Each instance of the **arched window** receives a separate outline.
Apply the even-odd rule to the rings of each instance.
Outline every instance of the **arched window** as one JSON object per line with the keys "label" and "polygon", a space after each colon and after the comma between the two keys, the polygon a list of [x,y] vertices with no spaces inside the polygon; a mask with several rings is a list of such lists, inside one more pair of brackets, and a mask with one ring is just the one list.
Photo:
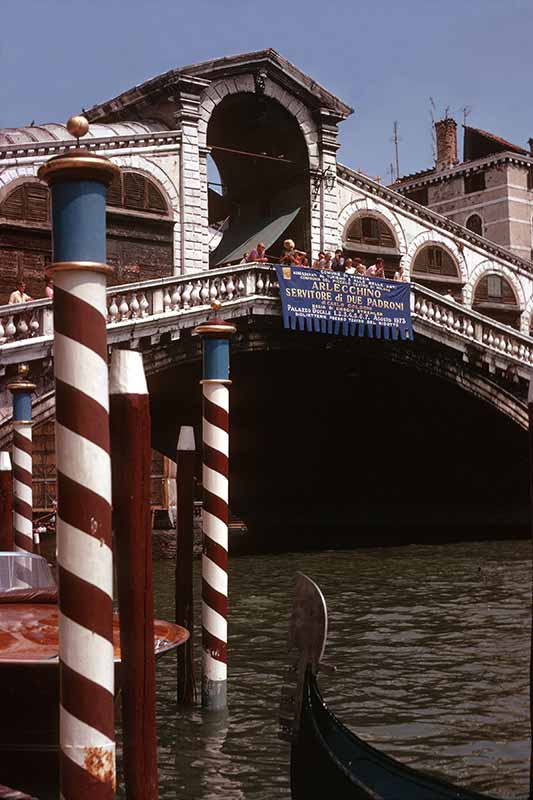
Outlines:
{"label": "arched window", "polygon": [[22,222],[46,224],[50,222],[49,199],[48,187],[37,182],[30,182],[20,185],[8,194],[0,205],[0,218]]}
{"label": "arched window", "polygon": [[462,282],[459,269],[454,259],[446,249],[437,245],[428,244],[422,247],[416,254],[412,268],[412,279],[442,294],[452,294],[457,300],[461,299]]}
{"label": "arched window", "polygon": [[473,304],[474,309],[498,321],[519,329],[520,310],[515,292],[509,281],[499,274],[489,273],[481,278],[475,288]]}
{"label": "arched window", "polygon": [[120,207],[131,210],[137,210],[159,214],[168,214],[168,207],[165,198],[154,182],[142,175],[134,172],[123,172],[116,176],[108,190],[107,199],[107,205]]}
{"label": "arched window", "polygon": [[475,233],[479,235],[483,235],[483,223],[481,217],[477,214],[473,214],[467,219],[466,224],[466,228]]}
{"label": "arched window", "polygon": [[444,248],[433,245],[424,246],[417,254],[413,266],[412,272],[424,275],[429,275],[446,277],[447,276],[457,278],[459,277],[459,271],[455,262],[451,256]]}
{"label": "arched window", "polygon": [[379,247],[385,247],[394,248],[396,244],[394,236],[388,225],[380,219],[368,216],[357,217],[350,226],[347,233],[347,239],[352,242]]}

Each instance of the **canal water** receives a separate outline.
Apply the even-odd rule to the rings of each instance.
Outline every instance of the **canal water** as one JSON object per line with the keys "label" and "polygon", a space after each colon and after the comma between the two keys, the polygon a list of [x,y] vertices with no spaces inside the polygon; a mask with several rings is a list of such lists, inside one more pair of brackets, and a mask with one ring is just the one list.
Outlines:
{"label": "canal water", "polygon": [[[200,710],[175,711],[175,659],[172,654],[159,661],[157,706],[161,800],[260,800],[289,799],[289,746],[276,737],[279,696],[285,668],[287,631],[294,577],[300,569],[321,585],[329,608],[329,634],[325,660],[338,666],[336,675],[320,677],[321,689],[330,707],[344,722],[371,743],[403,761],[478,790],[505,797],[527,795],[529,742],[528,689],[531,567],[529,542],[508,541],[331,551],[236,557],[230,559],[229,642],[229,714],[203,716]],[[173,619],[174,563],[162,561],[154,563],[157,616]],[[195,584],[200,586],[198,561]]]}

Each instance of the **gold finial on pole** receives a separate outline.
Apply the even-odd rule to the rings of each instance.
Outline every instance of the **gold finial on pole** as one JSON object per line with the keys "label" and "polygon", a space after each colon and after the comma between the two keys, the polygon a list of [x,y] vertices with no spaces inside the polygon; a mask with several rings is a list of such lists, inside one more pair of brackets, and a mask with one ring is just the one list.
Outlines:
{"label": "gold finial on pole", "polygon": [[219,311],[222,306],[222,302],[216,299],[215,299],[211,301],[211,308],[215,311]]}
{"label": "gold finial on pole", "polygon": [[79,139],[87,134],[89,127],[89,123],[85,116],[79,115],[75,115],[70,117],[66,124],[67,130],[71,135],[76,137],[78,146],[79,146]]}

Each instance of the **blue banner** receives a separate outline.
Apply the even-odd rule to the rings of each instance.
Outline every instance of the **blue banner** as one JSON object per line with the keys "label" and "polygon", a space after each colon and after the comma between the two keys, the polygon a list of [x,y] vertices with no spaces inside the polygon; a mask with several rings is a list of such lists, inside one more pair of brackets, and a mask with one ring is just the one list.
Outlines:
{"label": "blue banner", "polygon": [[367,336],[371,338],[413,339],[413,335],[410,311],[410,284],[359,275],[351,275],[325,270],[318,270],[295,266],[276,266],[285,328],[351,336]]}

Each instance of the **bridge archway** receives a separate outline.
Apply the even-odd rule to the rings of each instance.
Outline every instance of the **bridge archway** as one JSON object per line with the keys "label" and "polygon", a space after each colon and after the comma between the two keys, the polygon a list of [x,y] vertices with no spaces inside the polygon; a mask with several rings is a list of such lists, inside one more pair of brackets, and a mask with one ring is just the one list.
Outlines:
{"label": "bridge archway", "polygon": [[[349,541],[374,541],[386,531],[387,541],[431,540],[442,538],[473,538],[510,532],[504,525],[505,511],[512,507],[520,510],[517,526],[527,523],[527,437],[523,428],[505,416],[507,412],[489,397],[489,383],[472,374],[467,387],[460,359],[439,357],[429,343],[426,360],[402,357],[401,348],[384,347],[382,343],[363,342],[347,343],[307,336],[294,334],[289,345],[283,335],[263,347],[255,334],[252,349],[235,349],[232,358],[231,436],[232,510],[265,536],[306,544],[319,537],[345,533]],[[150,380],[157,428],[154,445],[172,456],[178,424],[194,424],[199,438],[201,419],[199,393],[193,390],[200,373],[200,364],[191,362]],[[511,473],[502,474],[500,454],[503,446],[507,454],[506,465]],[[175,404],[179,386],[185,399]],[[432,361],[435,365],[432,374],[426,367]],[[173,398],[172,410],[164,396]],[[450,530],[445,530],[444,520],[450,520]],[[398,520],[406,520],[400,530]]]}
{"label": "bridge archway", "polygon": [[523,306],[521,307],[518,295],[513,284],[506,276],[494,271],[488,271],[479,277],[473,288],[473,294],[472,305],[473,309],[497,321],[519,330],[521,326],[521,318]]}
{"label": "bridge archway", "polygon": [[224,234],[220,243],[211,256],[212,267],[225,262],[240,261],[245,252],[250,252],[258,242],[264,240],[272,261],[281,256],[283,239],[292,238],[299,248],[309,252],[311,244],[310,181],[308,146],[297,117],[276,100],[264,94],[244,92],[225,95],[212,110],[207,127],[207,142],[222,182],[222,193],[208,190],[209,224],[215,227],[223,225]]}

